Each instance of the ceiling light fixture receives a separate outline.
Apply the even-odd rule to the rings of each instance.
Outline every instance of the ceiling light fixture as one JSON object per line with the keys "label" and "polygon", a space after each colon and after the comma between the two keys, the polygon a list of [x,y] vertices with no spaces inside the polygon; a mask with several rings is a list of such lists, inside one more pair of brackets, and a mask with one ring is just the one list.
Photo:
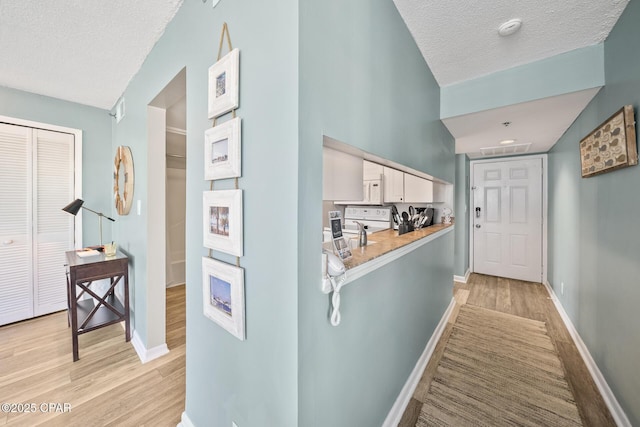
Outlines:
{"label": "ceiling light fixture", "polygon": [[500,141],[500,144],[504,145],[509,144],[515,143],[517,141],[514,139],[508,139]]}
{"label": "ceiling light fixture", "polygon": [[503,23],[499,26],[498,31],[499,35],[505,37],[509,36],[517,32],[521,27],[522,23],[521,19],[515,18]]}

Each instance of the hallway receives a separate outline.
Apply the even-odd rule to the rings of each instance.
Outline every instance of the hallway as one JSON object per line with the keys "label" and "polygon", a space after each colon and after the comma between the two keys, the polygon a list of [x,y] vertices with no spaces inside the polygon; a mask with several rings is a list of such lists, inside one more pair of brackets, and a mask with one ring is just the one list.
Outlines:
{"label": "hallway", "polygon": [[454,296],[456,300],[456,306],[417,387],[399,425],[401,427],[415,426],[432,379],[461,305],[468,304],[522,317],[545,322],[548,332],[566,371],[565,377],[573,393],[584,426],[615,426],[615,423],[586,366],[544,286],[540,284],[476,274],[472,274],[466,284],[454,282]]}

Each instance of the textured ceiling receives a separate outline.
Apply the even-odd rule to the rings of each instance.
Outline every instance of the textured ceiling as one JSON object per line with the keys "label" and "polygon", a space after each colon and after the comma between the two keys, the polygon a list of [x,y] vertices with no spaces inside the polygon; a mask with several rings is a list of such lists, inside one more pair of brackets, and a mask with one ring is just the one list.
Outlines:
{"label": "textured ceiling", "polygon": [[26,0],[0,0],[0,50],[2,57],[0,64],[0,85],[105,109],[111,109],[141,65],[181,5],[183,0],[60,0],[48,1]]}
{"label": "textured ceiling", "polygon": [[[0,85],[111,110],[184,0],[61,0],[47,1],[25,0],[0,0]],[[531,1],[517,0],[393,0],[439,84],[445,86],[602,42],[607,36],[629,0],[566,1],[548,0]],[[498,124],[510,119],[514,124],[509,130],[509,138],[532,141],[532,151],[546,151],[568,127],[593,95],[587,92],[551,100],[521,104],[445,120],[456,140],[457,152],[475,153],[484,146],[494,146],[505,132]],[[498,37],[498,25],[512,18],[520,18],[524,23],[519,33],[507,38]],[[541,122],[538,117],[547,117],[547,121]]]}
{"label": "textured ceiling", "polygon": [[[489,1],[469,0],[393,0],[439,84],[443,86],[452,84],[531,62],[604,41],[626,6],[629,0],[599,0],[595,1],[573,0],[538,0],[534,1],[516,0],[493,0]],[[520,18],[523,23],[520,31],[509,37],[500,37],[497,32],[498,26],[512,18]]]}

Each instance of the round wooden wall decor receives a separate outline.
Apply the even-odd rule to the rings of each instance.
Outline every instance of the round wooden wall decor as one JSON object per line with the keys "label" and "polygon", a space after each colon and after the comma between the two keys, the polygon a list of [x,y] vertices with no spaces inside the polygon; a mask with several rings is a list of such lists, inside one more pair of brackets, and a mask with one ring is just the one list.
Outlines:
{"label": "round wooden wall decor", "polygon": [[[116,151],[114,163],[114,195],[116,208],[119,215],[128,215],[133,203],[134,181],[133,159],[130,148],[125,146],[119,146]],[[121,178],[122,176],[122,195],[120,191]]]}

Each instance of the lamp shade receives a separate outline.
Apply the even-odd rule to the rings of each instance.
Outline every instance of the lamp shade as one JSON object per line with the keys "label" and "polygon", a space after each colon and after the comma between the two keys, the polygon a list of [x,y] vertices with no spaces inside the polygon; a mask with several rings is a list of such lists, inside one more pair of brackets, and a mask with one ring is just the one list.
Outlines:
{"label": "lamp shade", "polygon": [[71,214],[75,216],[78,213],[82,206],[84,202],[82,199],[77,199],[72,202],[63,208],[62,209],[62,210]]}

